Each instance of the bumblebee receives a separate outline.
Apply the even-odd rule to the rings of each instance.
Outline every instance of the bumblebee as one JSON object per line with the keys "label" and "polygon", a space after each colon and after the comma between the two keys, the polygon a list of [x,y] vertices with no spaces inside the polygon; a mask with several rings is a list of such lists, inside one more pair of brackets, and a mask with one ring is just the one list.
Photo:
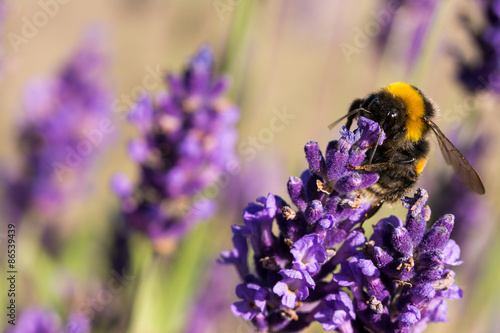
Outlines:
{"label": "bumblebee", "polygon": [[361,166],[355,168],[380,174],[378,182],[363,190],[378,200],[367,217],[372,216],[381,206],[384,202],[393,203],[405,195],[415,184],[426,164],[430,148],[429,139],[429,134],[434,133],[439,143],[440,149],[447,164],[452,166],[455,172],[463,183],[471,190],[480,194],[484,194],[485,190],[480,177],[468,161],[444,134],[433,121],[438,109],[434,102],[417,88],[407,83],[394,83],[362,99],[356,99],[351,105],[347,114],[329,126],[330,130],[341,121],[347,117],[346,126],[349,130],[354,120],[362,116],[377,122],[385,132],[386,139],[381,146],[370,147],[367,153],[367,157]]}

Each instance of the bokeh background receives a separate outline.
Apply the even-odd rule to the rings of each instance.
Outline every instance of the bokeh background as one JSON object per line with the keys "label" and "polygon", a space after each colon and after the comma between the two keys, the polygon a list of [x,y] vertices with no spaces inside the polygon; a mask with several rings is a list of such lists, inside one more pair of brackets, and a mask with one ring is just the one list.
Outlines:
{"label": "bokeh background", "polygon": [[[113,173],[122,172],[137,180],[137,166],[127,155],[127,142],[139,134],[110,104],[116,128],[110,136],[110,144],[95,153],[95,162],[85,176],[84,191],[66,201],[51,221],[41,221],[36,214],[25,216],[17,229],[18,296],[18,316],[23,308],[35,306],[54,311],[63,320],[73,311],[92,306],[91,332],[188,332],[190,321],[206,312],[195,307],[211,291],[213,313],[207,316],[218,319],[203,328],[203,332],[252,332],[252,327],[230,313],[229,306],[235,300],[236,273],[230,268],[215,265],[219,252],[231,248],[231,224],[242,224],[240,214],[246,204],[269,192],[285,197],[287,177],[301,173],[307,167],[302,148],[308,140],[318,141],[322,147],[338,136],[338,129],[328,131],[327,126],[345,113],[352,101],[392,82],[403,81],[416,85],[440,106],[441,113],[436,122],[464,153],[481,137],[486,143],[473,163],[481,175],[486,188],[486,195],[480,197],[481,217],[471,221],[456,221],[464,225],[461,247],[464,264],[457,269],[457,284],[464,289],[464,299],[450,302],[450,323],[429,325],[428,332],[500,332],[500,286],[498,208],[500,185],[498,178],[500,126],[498,96],[493,91],[469,92],[458,78],[462,59],[472,63],[479,60],[480,52],[469,30],[480,30],[485,21],[480,1],[439,1],[431,13],[403,7],[397,15],[383,47],[378,33],[386,2],[365,0],[350,1],[110,0],[73,0],[58,4],[57,12],[25,42],[13,47],[12,34],[22,34],[23,25],[42,9],[39,1],[6,1],[3,21],[0,93],[0,157],[2,168],[14,168],[23,153],[17,144],[18,130],[24,119],[23,98],[27,83],[35,77],[54,76],[75,51],[85,30],[96,25],[104,31],[105,49],[111,61],[107,74],[115,99],[122,100],[136,91],[151,68],[160,68],[164,72],[181,70],[187,58],[202,45],[210,45],[214,51],[217,69],[231,78],[230,98],[242,109],[238,126],[240,144],[259,136],[277,112],[285,110],[294,116],[282,131],[276,133],[251,156],[240,153],[242,172],[232,177],[228,186],[218,190],[219,214],[198,226],[167,256],[152,255],[152,248],[146,237],[135,233],[125,240],[116,236],[119,201],[109,187]],[[418,184],[429,190],[432,210],[440,211],[440,202],[460,195],[442,188],[452,178],[452,169],[445,166],[434,138],[429,162]],[[118,257],[127,262],[128,268],[123,288],[109,296],[105,289],[116,278],[113,263]],[[423,33],[421,46],[414,51],[416,31],[422,23],[429,28]],[[377,215],[404,214],[398,205],[385,208]],[[7,215],[2,210],[2,244],[6,238]],[[4,308],[7,286],[2,274],[0,285]],[[310,332],[322,332],[320,325],[312,325]],[[0,329],[8,328],[3,314]],[[5,251],[2,245],[2,267],[5,267]],[[14,194],[4,190],[3,198]],[[465,211],[477,209],[465,206]]]}

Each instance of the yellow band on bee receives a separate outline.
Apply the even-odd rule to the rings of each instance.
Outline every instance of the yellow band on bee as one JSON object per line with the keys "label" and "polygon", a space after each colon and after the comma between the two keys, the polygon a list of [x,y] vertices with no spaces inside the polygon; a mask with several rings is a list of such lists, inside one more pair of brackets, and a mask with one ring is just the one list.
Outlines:
{"label": "yellow band on bee", "polygon": [[424,101],[422,95],[413,87],[410,84],[399,82],[388,85],[385,90],[402,100],[405,105],[407,118],[406,121],[405,126],[407,130],[407,139],[411,141],[419,141],[422,137],[423,132],[425,128],[425,124],[423,120],[425,109]]}
{"label": "yellow band on bee", "polygon": [[415,173],[418,175],[422,172],[426,164],[427,160],[425,157],[424,159],[420,159],[416,164],[414,168]]}

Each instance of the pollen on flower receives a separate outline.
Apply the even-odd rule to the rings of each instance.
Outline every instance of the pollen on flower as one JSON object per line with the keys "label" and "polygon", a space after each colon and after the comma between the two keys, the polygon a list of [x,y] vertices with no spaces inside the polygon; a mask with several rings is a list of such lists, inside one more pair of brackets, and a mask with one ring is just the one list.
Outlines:
{"label": "pollen on flower", "polygon": [[328,184],[326,183],[324,183],[319,180],[317,180],[316,183],[318,190],[319,191],[327,194],[331,194],[333,192],[334,188]]}
{"label": "pollen on flower", "polygon": [[384,308],[382,302],[377,299],[376,296],[372,295],[368,301],[365,302],[367,303],[374,312],[380,314],[383,312]]}
{"label": "pollen on flower", "polygon": [[402,262],[398,265],[397,270],[405,269],[406,271],[410,272],[411,268],[412,268],[416,265],[414,265],[414,261],[413,257],[411,257]]}
{"label": "pollen on flower", "polygon": [[443,278],[437,281],[433,284],[434,289],[437,290],[446,290],[450,289],[455,282],[454,278],[449,274],[446,274]]}
{"label": "pollen on flower", "polygon": [[394,280],[400,287],[407,287],[411,288],[413,287],[412,283],[406,281],[396,280],[398,279]]}
{"label": "pollen on flower", "polygon": [[285,220],[291,220],[295,218],[296,216],[296,212],[288,206],[284,206],[282,212],[283,216],[287,219]]}

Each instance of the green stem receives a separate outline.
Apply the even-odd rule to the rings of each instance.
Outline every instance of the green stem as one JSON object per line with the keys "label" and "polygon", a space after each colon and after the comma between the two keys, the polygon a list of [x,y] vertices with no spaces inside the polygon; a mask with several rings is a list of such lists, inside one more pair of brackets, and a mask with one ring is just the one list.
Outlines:
{"label": "green stem", "polygon": [[212,255],[211,251],[207,251],[211,237],[210,227],[209,222],[198,226],[182,243],[179,248],[175,260],[169,265],[164,267],[160,275],[162,278],[155,293],[160,299],[156,313],[158,322],[161,322],[161,326],[164,332],[181,332],[185,326],[190,312],[189,306],[192,302],[193,296],[199,283],[199,278],[205,269],[203,262],[207,262],[208,257]]}
{"label": "green stem", "polygon": [[223,59],[222,64],[222,71],[231,75],[233,79],[233,87],[232,98],[237,101],[240,99],[244,82],[243,76],[244,77],[247,59],[247,48],[249,33],[251,29],[253,21],[253,17],[258,4],[258,0],[254,0],[250,1],[238,1],[235,10],[232,27]]}
{"label": "green stem", "polygon": [[426,75],[431,67],[432,60],[435,53],[438,48],[441,41],[442,33],[449,17],[450,17],[450,13],[453,13],[452,6],[455,5],[454,1],[437,1],[436,4],[437,7],[429,25],[426,35],[425,41],[420,52],[420,55],[417,62],[409,74],[409,82],[417,86],[421,85]]}
{"label": "green stem", "polygon": [[132,270],[135,278],[137,279],[133,286],[134,292],[130,323],[128,331],[130,333],[144,331],[144,328],[147,324],[148,320],[151,321],[150,314],[152,313],[151,308],[151,303],[149,302],[148,295],[151,291],[149,289],[153,284],[151,283],[157,274],[157,268],[152,256],[153,252],[150,245],[147,250],[144,244],[140,244],[140,240],[145,243],[144,239],[132,239],[131,246],[134,250],[132,264]]}

